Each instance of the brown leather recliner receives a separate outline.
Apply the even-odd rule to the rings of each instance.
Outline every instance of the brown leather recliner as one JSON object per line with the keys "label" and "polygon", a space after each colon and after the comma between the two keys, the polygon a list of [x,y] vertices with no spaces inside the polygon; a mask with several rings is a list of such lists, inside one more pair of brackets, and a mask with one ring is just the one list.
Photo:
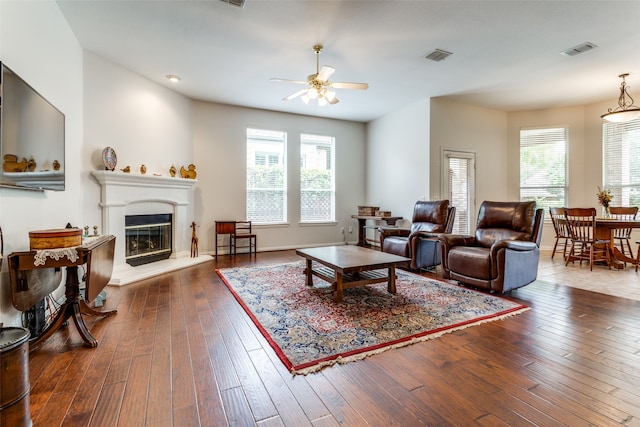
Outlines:
{"label": "brown leather recliner", "polygon": [[414,270],[431,267],[440,264],[440,245],[437,237],[439,233],[450,233],[452,229],[455,215],[455,207],[450,207],[448,199],[438,201],[418,201],[414,207],[411,228],[379,227],[381,251],[411,258],[410,268]]}
{"label": "brown leather recliner", "polygon": [[440,235],[443,278],[452,279],[467,285],[501,293],[529,284],[537,278],[539,258],[539,247],[542,233],[544,213],[542,209],[536,209],[536,202],[500,202],[484,201],[480,208],[476,227],[475,236],[451,235]]}

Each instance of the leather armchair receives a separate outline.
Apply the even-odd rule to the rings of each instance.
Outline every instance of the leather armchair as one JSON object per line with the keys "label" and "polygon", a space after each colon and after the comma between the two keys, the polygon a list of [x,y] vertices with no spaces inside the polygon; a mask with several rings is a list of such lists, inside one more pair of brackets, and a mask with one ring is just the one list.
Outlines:
{"label": "leather armchair", "polygon": [[419,201],[415,204],[414,209],[411,228],[379,227],[381,251],[411,258],[410,269],[415,270],[432,267],[440,263],[440,246],[437,236],[441,233],[450,233],[452,229],[455,215],[455,207],[450,207],[448,199],[439,201]]}
{"label": "leather armchair", "polygon": [[539,260],[539,247],[542,234],[544,211],[536,208],[535,202],[498,202],[484,201],[480,207],[475,234],[474,236],[454,235],[440,235],[443,278],[455,280],[463,284],[496,292],[503,293],[528,284],[536,280]]}

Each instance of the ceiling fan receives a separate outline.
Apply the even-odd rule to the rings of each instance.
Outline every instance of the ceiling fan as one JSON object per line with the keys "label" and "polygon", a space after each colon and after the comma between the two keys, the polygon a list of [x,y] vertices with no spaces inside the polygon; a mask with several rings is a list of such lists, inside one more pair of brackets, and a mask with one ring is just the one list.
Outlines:
{"label": "ceiling fan", "polygon": [[296,92],[284,98],[285,101],[291,100],[301,96],[301,100],[307,105],[311,100],[316,99],[319,106],[323,106],[327,104],[335,104],[339,102],[335,92],[331,89],[348,89],[365,90],[369,87],[367,83],[343,82],[329,82],[328,79],[335,71],[334,67],[327,66],[323,66],[320,70],[319,65],[319,57],[323,47],[319,44],[312,47],[316,55],[316,73],[308,76],[306,81],[275,78],[270,79],[273,81],[281,81],[307,85],[307,87]]}

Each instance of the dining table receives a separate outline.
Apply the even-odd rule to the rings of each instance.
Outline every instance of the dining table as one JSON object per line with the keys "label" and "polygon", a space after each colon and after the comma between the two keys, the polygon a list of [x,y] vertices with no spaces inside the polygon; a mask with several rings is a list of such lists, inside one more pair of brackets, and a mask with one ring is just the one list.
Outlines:
{"label": "dining table", "polygon": [[633,265],[639,264],[637,260],[622,253],[619,249],[615,247],[615,243],[614,234],[616,229],[625,229],[629,228],[636,229],[640,229],[640,220],[625,220],[613,218],[596,218],[595,238],[604,240],[608,240],[608,249],[611,262],[611,266],[617,269],[624,269],[627,262]]}

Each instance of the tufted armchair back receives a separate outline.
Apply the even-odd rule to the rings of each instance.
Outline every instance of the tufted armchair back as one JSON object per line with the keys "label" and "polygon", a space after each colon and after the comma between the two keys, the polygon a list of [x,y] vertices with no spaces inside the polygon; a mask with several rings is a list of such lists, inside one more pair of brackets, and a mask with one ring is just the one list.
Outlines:
{"label": "tufted armchair back", "polygon": [[419,201],[415,203],[411,228],[411,233],[421,231],[435,233],[450,233],[453,225],[453,220],[448,221],[448,216],[449,200],[441,200],[437,201]]}
{"label": "tufted armchair back", "polygon": [[533,228],[538,228],[538,221],[534,221],[536,214],[536,205],[535,201],[527,202],[504,202],[484,201],[481,206],[479,212],[475,235],[477,245],[488,248],[492,246],[496,241],[503,240],[515,240],[535,242],[539,247],[541,235],[541,226],[539,230]]}

